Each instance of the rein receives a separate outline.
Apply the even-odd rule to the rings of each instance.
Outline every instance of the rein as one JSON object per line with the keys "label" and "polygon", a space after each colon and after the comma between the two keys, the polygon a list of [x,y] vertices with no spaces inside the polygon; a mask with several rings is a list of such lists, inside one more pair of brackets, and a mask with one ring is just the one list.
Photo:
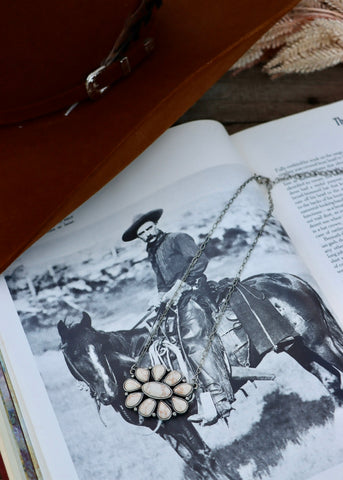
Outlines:
{"label": "rein", "polygon": [[60,348],[64,356],[65,360],[75,377],[79,377],[79,379],[85,383],[93,394],[96,396],[96,392],[92,386],[86,379],[78,370],[70,358],[64,350],[66,344],[64,344],[60,346]]}

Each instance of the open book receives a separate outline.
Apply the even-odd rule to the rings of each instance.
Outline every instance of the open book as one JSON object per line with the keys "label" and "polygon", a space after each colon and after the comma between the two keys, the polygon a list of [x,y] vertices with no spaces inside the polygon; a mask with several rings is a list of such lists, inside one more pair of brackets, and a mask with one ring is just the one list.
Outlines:
{"label": "open book", "polygon": [[[0,347],[37,463],[37,476],[45,480],[118,479],[149,479],[316,480],[343,478],[343,395],[341,373],[343,369],[343,176],[319,177],[276,185],[272,192],[275,210],[244,269],[230,303],[224,311],[187,412],[162,422],[155,414],[164,398],[161,392],[150,397],[143,415],[141,385],[135,388],[138,412],[125,406],[123,383],[157,320],[159,306],[183,272],[183,262],[204,239],[225,204],[244,181],[254,173],[274,178],[281,174],[343,167],[343,101],[247,130],[229,137],[220,123],[204,120],[171,128],[123,172],[22,255],[0,278]],[[265,189],[253,181],[240,194],[214,232],[202,256],[185,281],[161,325],[140,366],[144,375],[149,364],[181,371],[189,383],[217,313],[263,221],[268,205]],[[138,383],[163,383],[148,370],[148,380],[140,377]],[[14,470],[3,439],[3,452],[10,474]],[[185,401],[181,393],[176,403],[180,407]],[[163,403],[170,409],[174,404],[168,399]],[[170,388],[176,394],[174,383]]]}

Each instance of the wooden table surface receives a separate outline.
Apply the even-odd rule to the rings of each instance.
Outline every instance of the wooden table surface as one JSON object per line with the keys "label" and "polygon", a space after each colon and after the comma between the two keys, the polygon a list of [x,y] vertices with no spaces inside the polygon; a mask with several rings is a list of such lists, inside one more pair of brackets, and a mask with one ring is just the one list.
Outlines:
{"label": "wooden table surface", "polygon": [[217,120],[223,123],[229,133],[233,133],[258,124],[339,100],[343,99],[343,64],[335,67],[305,75],[291,74],[273,80],[261,71],[259,67],[244,71],[234,76],[230,71],[223,77],[190,109],[183,115],[177,123],[200,119],[208,119]]}

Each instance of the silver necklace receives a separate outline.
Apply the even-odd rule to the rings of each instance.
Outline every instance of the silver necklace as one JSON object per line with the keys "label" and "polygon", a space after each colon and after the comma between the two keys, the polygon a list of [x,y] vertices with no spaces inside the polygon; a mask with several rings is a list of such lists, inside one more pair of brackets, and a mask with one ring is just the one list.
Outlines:
{"label": "silver necklace", "polygon": [[[123,387],[126,395],[125,406],[136,411],[144,417],[156,417],[160,420],[165,421],[177,415],[186,413],[189,407],[189,403],[194,397],[193,393],[199,388],[199,377],[210,349],[230,300],[240,280],[241,275],[272,215],[274,208],[274,204],[271,193],[274,186],[280,183],[290,180],[303,180],[316,177],[330,177],[343,174],[343,169],[337,168],[330,170],[323,170],[307,171],[294,174],[287,174],[274,179],[254,174],[241,184],[227,202],[217,217],[186,270],[177,289],[160,314],[137,358],[136,362],[130,367],[130,377],[124,383]],[[164,365],[158,364],[147,368],[139,366],[153,343],[158,337],[158,333],[176,299],[181,292],[182,285],[187,279],[190,273],[203,253],[213,234],[235,201],[252,181],[266,188],[269,207],[261,226],[241,263],[221,305],[217,315],[214,319],[213,326],[192,379],[188,382],[180,371],[167,369]]]}

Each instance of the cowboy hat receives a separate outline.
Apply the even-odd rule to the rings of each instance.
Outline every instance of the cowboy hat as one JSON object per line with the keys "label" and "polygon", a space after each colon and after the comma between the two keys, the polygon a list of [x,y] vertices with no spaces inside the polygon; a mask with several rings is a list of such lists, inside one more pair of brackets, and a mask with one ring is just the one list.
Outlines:
{"label": "cowboy hat", "polygon": [[[0,100],[0,139],[1,151],[0,174],[0,272],[34,241],[83,202],[122,169],[188,109],[266,29],[295,4],[295,0],[265,0],[217,1],[193,0],[166,0],[162,2],[150,0],[99,0],[93,3],[74,0],[67,2],[35,0],[28,5],[24,0],[5,2],[2,7],[1,49]],[[155,19],[156,34],[150,34],[151,17]],[[98,101],[85,100],[86,95],[92,98],[103,95]],[[154,49],[151,35],[155,41]]]}
{"label": "cowboy hat", "polygon": [[131,241],[137,238],[137,232],[140,227],[146,222],[150,221],[156,224],[159,220],[163,213],[163,209],[155,209],[157,210],[152,210],[144,214],[139,214],[134,218],[131,226],[126,230],[122,236],[122,240],[125,242]]}

